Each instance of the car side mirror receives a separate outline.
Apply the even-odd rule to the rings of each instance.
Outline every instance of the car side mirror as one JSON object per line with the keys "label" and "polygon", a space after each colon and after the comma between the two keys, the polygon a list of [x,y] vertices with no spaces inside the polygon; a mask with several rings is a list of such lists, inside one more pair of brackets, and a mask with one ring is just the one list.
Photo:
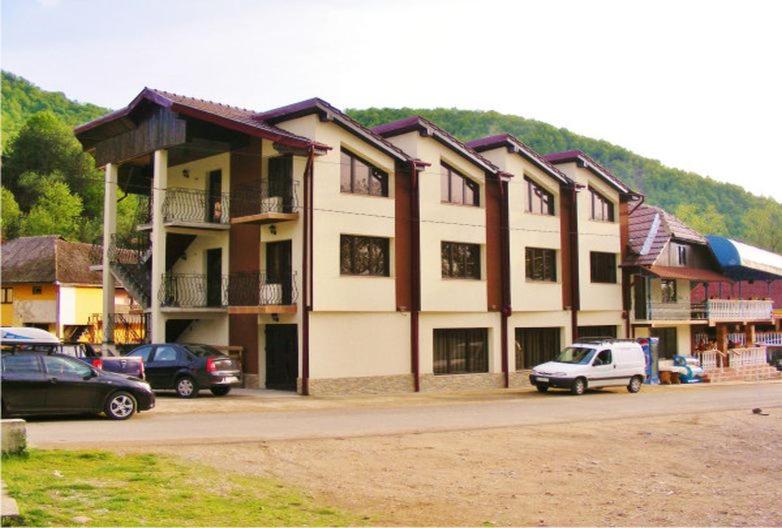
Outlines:
{"label": "car side mirror", "polygon": [[94,368],[90,368],[90,372],[89,373],[85,375],[84,379],[87,380],[87,379],[91,379],[98,376],[98,373],[96,369]]}

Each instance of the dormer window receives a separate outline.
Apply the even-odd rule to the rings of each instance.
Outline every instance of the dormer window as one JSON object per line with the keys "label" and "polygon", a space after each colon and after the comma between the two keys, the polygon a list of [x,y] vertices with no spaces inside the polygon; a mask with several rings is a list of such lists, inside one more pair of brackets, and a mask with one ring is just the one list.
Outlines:
{"label": "dormer window", "polygon": [[554,198],[553,194],[549,192],[529,178],[525,176],[525,181],[527,189],[527,196],[526,211],[530,213],[548,215],[554,216]]}
{"label": "dormer window", "polygon": [[388,197],[388,174],[353,154],[343,149],[341,152],[341,179],[340,190],[345,193],[364,194],[374,196]]}
{"label": "dormer window", "polygon": [[591,214],[590,218],[593,220],[609,222],[613,222],[615,217],[614,212],[614,204],[607,198],[592,188],[589,188],[591,203]]}
{"label": "dormer window", "polygon": [[479,185],[443,162],[441,165],[441,202],[448,203],[475,206],[479,206],[480,200]]}

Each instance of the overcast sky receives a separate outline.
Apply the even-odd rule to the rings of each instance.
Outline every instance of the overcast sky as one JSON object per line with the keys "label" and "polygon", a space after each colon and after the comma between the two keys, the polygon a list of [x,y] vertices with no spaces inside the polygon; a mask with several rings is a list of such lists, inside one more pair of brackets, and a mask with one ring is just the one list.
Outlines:
{"label": "overcast sky", "polygon": [[782,29],[782,1],[689,2],[680,1],[473,1],[467,2],[340,0],[323,1],[157,0],[2,0],[2,67],[47,89],[65,92],[69,97],[113,108],[125,106],[145,85],[260,110],[319,95],[340,108],[377,106],[446,107],[492,110],[538,119],[591,137],[604,139],[673,166],[741,185],[755,193],[782,199]]}

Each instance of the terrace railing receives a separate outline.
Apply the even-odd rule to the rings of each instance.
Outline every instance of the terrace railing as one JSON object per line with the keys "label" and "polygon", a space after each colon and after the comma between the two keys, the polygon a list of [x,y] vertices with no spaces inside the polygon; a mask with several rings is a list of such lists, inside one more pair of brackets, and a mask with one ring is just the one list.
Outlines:
{"label": "terrace railing", "polygon": [[228,301],[231,306],[261,306],[292,305],[296,303],[298,298],[298,293],[296,285],[296,272],[281,274],[273,274],[262,271],[260,272],[232,273],[229,277],[229,284]]}
{"label": "terrace railing", "polygon": [[228,306],[228,277],[224,275],[216,276],[210,276],[203,274],[168,273],[163,275],[158,298],[162,307],[177,308],[214,308]]}
{"label": "terrace railing", "polygon": [[203,223],[228,224],[230,216],[230,201],[228,193],[210,193],[202,190],[182,188],[170,188],[166,190],[163,205],[163,216],[164,222]]}
{"label": "terrace railing", "polygon": [[761,320],[772,320],[773,301],[769,300],[713,299],[706,300],[706,311],[709,320],[716,321],[738,321]]}
{"label": "terrace railing", "polygon": [[293,213],[297,212],[300,204],[299,199],[299,182],[295,180],[287,183],[275,180],[263,179],[259,184],[239,186],[231,194],[232,214],[234,218],[245,216],[250,216],[269,213]]}
{"label": "terrace railing", "polygon": [[679,321],[683,321],[705,319],[705,306],[702,304],[678,303],[658,303],[646,302],[646,304],[639,307],[635,311],[636,320]]}

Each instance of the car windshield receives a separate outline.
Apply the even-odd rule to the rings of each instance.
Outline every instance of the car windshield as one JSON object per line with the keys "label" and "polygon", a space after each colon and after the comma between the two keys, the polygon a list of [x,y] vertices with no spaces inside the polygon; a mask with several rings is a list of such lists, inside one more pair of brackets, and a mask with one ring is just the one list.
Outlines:
{"label": "car windshield", "polygon": [[185,348],[197,357],[223,356],[225,355],[213,347],[206,345],[185,345]]}
{"label": "car windshield", "polygon": [[556,362],[574,364],[588,364],[594,354],[595,349],[583,347],[574,347],[570,346],[563,349],[559,354],[555,360]]}

